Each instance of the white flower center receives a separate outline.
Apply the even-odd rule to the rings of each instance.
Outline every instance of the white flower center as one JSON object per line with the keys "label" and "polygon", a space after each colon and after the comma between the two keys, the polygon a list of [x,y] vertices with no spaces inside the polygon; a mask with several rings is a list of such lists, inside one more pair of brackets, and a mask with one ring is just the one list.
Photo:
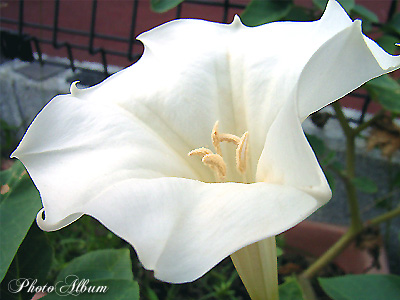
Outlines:
{"label": "white flower center", "polygon": [[202,147],[193,150],[188,153],[188,156],[197,155],[202,156],[202,162],[207,166],[211,168],[215,173],[216,177],[219,182],[225,182],[226,177],[227,173],[227,167],[223,157],[220,144],[223,142],[227,142],[232,143],[236,146],[236,167],[237,171],[243,175],[245,174],[247,165],[248,141],[248,132],[246,132],[240,137],[232,134],[226,133],[220,133],[218,130],[218,126],[219,122],[217,121],[214,126],[212,131],[211,136],[212,143],[215,149],[216,153],[213,153],[210,149]]}

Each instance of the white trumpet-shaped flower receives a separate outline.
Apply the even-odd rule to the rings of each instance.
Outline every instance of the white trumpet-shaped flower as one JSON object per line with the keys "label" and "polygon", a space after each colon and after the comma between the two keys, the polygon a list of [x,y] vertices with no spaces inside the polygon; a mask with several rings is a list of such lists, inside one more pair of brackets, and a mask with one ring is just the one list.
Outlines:
{"label": "white trumpet-shaped flower", "polygon": [[314,22],[276,22],[252,28],[244,26],[237,17],[228,25],[198,20],[175,20],[138,36],[145,46],[143,57],[135,64],[91,88],[80,90],[73,84],[69,95],[56,96],[37,116],[13,155],[23,162],[40,192],[44,208],[38,214],[37,223],[45,231],[57,230],[76,220],[83,214],[91,215],[133,246],[145,268],[154,270],[156,278],[175,283],[195,280],[223,259],[243,247],[283,232],[303,220],[330,199],[331,192],[321,169],[303,133],[301,123],[311,113],[347,94],[368,80],[400,67],[400,56],[390,56],[374,42],[362,34],[360,20],[352,21],[336,1],[330,0],[322,18]]}

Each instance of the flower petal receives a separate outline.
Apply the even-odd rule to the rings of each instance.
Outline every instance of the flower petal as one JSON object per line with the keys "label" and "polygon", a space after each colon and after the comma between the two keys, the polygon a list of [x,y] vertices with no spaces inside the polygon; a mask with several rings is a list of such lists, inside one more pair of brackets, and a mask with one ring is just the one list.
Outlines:
{"label": "flower petal", "polygon": [[257,169],[257,181],[272,183],[295,187],[313,196],[318,203],[318,208],[331,199],[331,191],[325,177],[307,140],[301,127],[300,121],[297,117],[298,114],[295,106],[291,105],[286,105],[281,111],[275,120],[270,129],[267,136],[264,149],[261,155]]}
{"label": "flower petal", "polygon": [[356,20],[352,25],[343,30],[321,46],[310,59],[301,74],[298,85],[298,107],[300,119],[304,120],[308,115],[317,110],[342,97],[358,87],[367,81],[371,79],[399,68],[400,66],[400,56],[393,56],[387,53],[374,42],[362,34],[360,21]]}
{"label": "flower petal", "polygon": [[244,246],[267,237],[275,235],[295,225],[315,210],[319,206],[314,198],[294,188],[262,183],[244,185],[235,183],[209,184],[191,180],[175,178],[160,178],[158,179],[132,179],[117,183],[91,201],[78,207],[81,213],[92,215],[111,230],[132,244],[145,268],[155,271],[155,276],[159,279],[174,283],[193,281],[202,275],[224,258]]}
{"label": "flower petal", "polygon": [[[41,194],[43,203],[46,210],[46,218],[51,223],[58,222],[71,214],[75,213],[75,206],[89,201],[117,182],[131,178],[153,178],[169,176],[193,178],[200,178],[205,175],[200,172],[209,172],[206,168],[195,169],[189,164],[190,160],[183,159],[181,155],[176,153],[181,151],[176,144],[170,144],[164,140],[162,134],[157,134],[118,106],[110,105],[99,105],[94,101],[86,101],[69,95],[56,97],[43,110],[31,125],[16,151],[12,155],[19,158],[24,163]],[[70,223],[67,219],[64,226]]]}

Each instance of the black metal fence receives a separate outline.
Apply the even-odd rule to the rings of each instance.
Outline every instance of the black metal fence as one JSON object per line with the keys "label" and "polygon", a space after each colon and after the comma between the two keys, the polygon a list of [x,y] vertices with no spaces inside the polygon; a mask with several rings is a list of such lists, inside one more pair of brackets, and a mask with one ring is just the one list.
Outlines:
{"label": "black metal fence", "polygon": [[[3,3],[1,8],[3,11],[0,18],[1,30],[1,48],[3,56],[10,58],[18,58],[27,61],[34,61],[33,52],[36,52],[38,61],[43,64],[43,46],[50,45],[56,49],[60,49],[65,48],[69,62],[69,66],[73,71],[77,68],[74,62],[76,58],[75,54],[76,50],[85,51],[93,56],[98,55],[103,66],[103,71],[106,76],[109,75],[108,66],[108,58],[112,56],[126,58],[126,64],[136,61],[140,57],[142,49],[139,42],[135,38],[138,33],[137,26],[141,16],[138,15],[139,6],[145,6],[150,7],[149,1],[143,0],[132,0],[128,1],[130,5],[130,24],[125,26],[129,27],[129,33],[124,36],[112,35],[103,33],[96,29],[96,23],[99,13],[99,0],[91,0],[91,9],[87,13],[87,18],[90,19],[90,26],[87,30],[81,29],[75,29],[60,25],[60,15],[62,12],[60,5],[64,1],[56,0],[52,1],[54,4],[52,15],[53,19],[51,24],[44,24],[40,22],[33,22],[27,21],[27,17],[31,12],[27,11],[27,2],[33,1],[15,0]],[[196,6],[200,9],[215,7],[219,8],[220,14],[220,19],[215,21],[227,23],[228,19],[228,15],[231,10],[241,11],[245,6],[247,1],[217,0],[212,1],[208,0],[187,0],[168,13],[170,18],[180,18],[185,7],[189,5]],[[85,41],[77,42],[73,42],[67,39],[60,39],[61,34],[72,36],[85,37]],[[48,32],[47,37],[42,37],[29,33],[30,28],[44,32]],[[113,42],[119,43],[119,48],[124,50],[117,50],[107,47],[107,43]],[[100,39],[104,41],[106,46],[96,47],[94,41]],[[8,16],[7,11],[10,7],[14,11],[14,16]],[[40,5],[41,1],[36,1],[36,5]],[[87,3],[90,0],[80,0]],[[118,1],[114,2],[117,6]]]}

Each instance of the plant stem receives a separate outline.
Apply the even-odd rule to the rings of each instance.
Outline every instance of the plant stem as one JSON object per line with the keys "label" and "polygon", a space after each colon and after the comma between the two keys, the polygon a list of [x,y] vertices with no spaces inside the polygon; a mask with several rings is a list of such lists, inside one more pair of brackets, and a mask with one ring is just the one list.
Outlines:
{"label": "plant stem", "polygon": [[301,274],[301,276],[309,279],[314,277],[322,268],[328,264],[338,256],[353,240],[359,232],[359,231],[350,228],[338,241],[321,256],[306,270]]}
{"label": "plant stem", "polygon": [[384,110],[382,109],[377,113],[369,120],[361,124],[353,130],[354,134],[357,135],[361,132],[369,127],[375,122],[379,119],[383,117],[384,113]]}
{"label": "plant stem", "polygon": [[332,105],[335,111],[335,113],[340,124],[343,130],[346,137],[353,135],[352,130],[352,129],[349,125],[347,119],[344,114],[340,104],[338,102],[334,102]]}
{"label": "plant stem", "polygon": [[356,131],[352,129],[349,125],[340,105],[337,101],[333,105],[336,115],[346,137],[346,175],[344,179],[347,195],[351,218],[351,228],[358,230],[362,229],[362,221],[360,215],[356,189],[353,183],[353,180],[355,176],[355,143]]}
{"label": "plant stem", "polygon": [[375,226],[383,222],[389,221],[390,220],[395,217],[400,216],[400,206],[398,206],[398,207],[388,212],[382,214],[368,221],[367,224],[370,225]]}
{"label": "plant stem", "polygon": [[347,198],[351,217],[351,224],[349,230],[326,252],[313,263],[307,270],[303,272],[302,276],[306,278],[313,278],[323,267],[329,263],[339,255],[363,229],[363,226],[360,214],[356,189],[353,180],[355,176],[355,140],[357,133],[361,131],[364,128],[359,126],[357,130],[352,129],[349,125],[346,117],[339,103],[335,101],[332,105],[334,109],[340,125],[346,137],[346,168],[345,173],[341,176],[344,181],[347,194]]}
{"label": "plant stem", "polygon": [[[307,270],[303,272],[301,276],[309,279],[314,277],[324,266],[328,264],[332,261],[353,241],[357,235],[363,231],[364,227],[357,230],[350,227],[348,231],[326,252],[313,263]],[[391,219],[395,217],[400,216],[400,206],[391,211],[383,214],[368,221],[367,221],[365,226],[376,226]]]}

